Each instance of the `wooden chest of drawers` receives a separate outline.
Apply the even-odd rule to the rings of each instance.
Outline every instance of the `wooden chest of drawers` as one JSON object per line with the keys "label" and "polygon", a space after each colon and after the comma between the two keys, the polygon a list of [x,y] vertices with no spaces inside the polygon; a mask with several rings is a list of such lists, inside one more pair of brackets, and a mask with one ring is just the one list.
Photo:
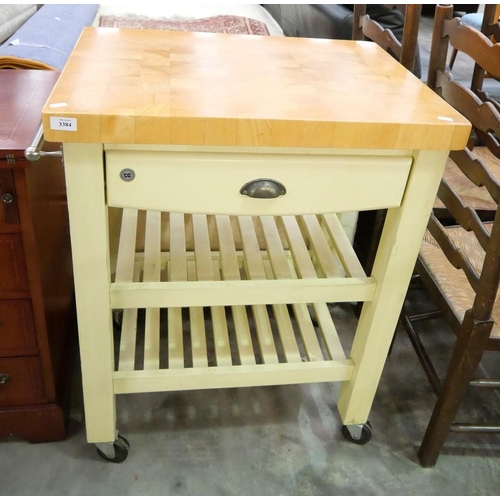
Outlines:
{"label": "wooden chest of drawers", "polygon": [[[63,401],[68,385],[71,356],[71,339],[76,333],[73,310],[73,288],[64,174],[61,159],[56,157],[42,157],[37,163],[25,160],[24,151],[31,143],[40,125],[40,111],[58,77],[58,72],[1,70],[0,75],[0,97],[3,110],[0,120],[0,401],[0,437],[17,434],[32,442],[59,440],[65,437]],[[59,144],[46,144],[44,149],[59,150]]]}

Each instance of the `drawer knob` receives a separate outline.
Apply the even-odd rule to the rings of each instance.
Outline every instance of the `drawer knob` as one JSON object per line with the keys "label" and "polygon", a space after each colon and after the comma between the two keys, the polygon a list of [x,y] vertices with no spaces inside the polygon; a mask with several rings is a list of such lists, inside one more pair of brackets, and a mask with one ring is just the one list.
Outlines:
{"label": "drawer knob", "polygon": [[240,194],[254,198],[267,199],[276,198],[287,193],[284,185],[279,182],[272,179],[257,179],[247,182],[240,190]]}
{"label": "drawer knob", "polygon": [[121,180],[125,181],[126,182],[130,182],[134,180],[136,176],[135,171],[130,168],[126,168],[121,170],[119,175],[120,175]]}
{"label": "drawer knob", "polygon": [[3,195],[2,194],[2,199],[3,203],[8,204],[13,202],[14,198],[12,194],[8,193],[7,193]]}
{"label": "drawer knob", "polygon": [[12,377],[8,374],[0,374],[0,385],[5,384],[8,382],[12,381]]}

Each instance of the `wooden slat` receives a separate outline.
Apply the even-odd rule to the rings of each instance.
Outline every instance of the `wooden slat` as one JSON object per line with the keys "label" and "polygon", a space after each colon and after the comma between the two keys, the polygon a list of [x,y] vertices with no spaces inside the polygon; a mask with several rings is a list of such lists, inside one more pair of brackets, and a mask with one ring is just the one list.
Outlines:
{"label": "wooden slat", "polygon": [[233,233],[229,216],[223,216],[217,215],[215,218],[219,245],[221,265],[222,278],[227,281],[232,280],[240,280],[240,274],[238,262]]}
{"label": "wooden slat", "polygon": [[169,218],[170,226],[169,230],[170,234],[170,256],[169,281],[187,281],[186,250],[184,215],[177,213],[170,213]]}
{"label": "wooden slat", "polygon": [[306,353],[307,359],[310,361],[316,361],[324,359],[316,334],[314,326],[306,304],[294,304],[293,307],[294,313]]}
{"label": "wooden slat", "polygon": [[334,245],[338,255],[345,269],[347,276],[359,278],[366,278],[366,274],[363,269],[346,234],[338,217],[336,214],[326,214],[320,216],[320,221],[324,223],[324,226]]}
{"label": "wooden slat", "polygon": [[[221,266],[221,271],[223,280],[228,281],[232,280],[236,281],[240,280],[240,273],[231,224],[229,216],[216,216],[216,224],[219,243]],[[255,357],[252,344],[248,319],[245,306],[233,306],[232,311],[234,326],[238,349],[239,358],[242,365],[247,364],[255,364]]]}
{"label": "wooden slat", "polygon": [[266,275],[258,240],[255,230],[252,217],[248,216],[239,216],[238,221],[242,239],[247,275],[252,280],[266,279]]}
{"label": "wooden slat", "polygon": [[274,217],[270,216],[263,216],[259,218],[265,238],[267,251],[274,275],[276,279],[287,279],[291,278],[290,271],[285,251],[283,247],[277,226]]}
{"label": "wooden slat", "polygon": [[168,364],[169,368],[184,368],[183,335],[183,329],[182,310],[179,306],[177,308],[168,308],[168,322],[167,320],[168,328]]}
{"label": "wooden slat", "polygon": [[[135,251],[138,211],[134,209],[123,209],[115,278],[115,282],[129,282],[138,280],[141,269],[139,265],[134,267],[135,261]],[[120,347],[118,370],[124,371],[129,370],[134,370],[136,346],[137,322],[137,308],[128,308],[123,311],[121,330]]]}
{"label": "wooden slat", "polygon": [[[306,350],[306,355],[309,361],[313,359],[317,359],[318,355],[319,344],[316,337],[311,335],[311,330],[307,326],[305,330],[300,330],[300,332],[303,344]],[[315,314],[311,304],[293,303],[292,306],[296,320],[300,318],[303,323],[309,320]],[[289,267],[291,275],[294,279],[298,279],[297,271],[292,262],[289,262]],[[304,331],[307,334],[304,336]]]}
{"label": "wooden slat", "polygon": [[[185,232],[184,215],[177,213],[169,213],[170,253],[169,281],[187,281],[186,243]],[[168,313],[168,364],[169,368],[180,368],[184,367],[184,353],[183,332],[182,309],[179,307],[175,308],[169,308]],[[202,361],[197,358],[197,362],[204,366]],[[205,361],[206,359],[206,348],[205,350]]]}
{"label": "wooden slat", "polygon": [[294,261],[298,276],[303,279],[308,278],[318,278],[308,250],[306,246],[301,232],[296,219],[294,216],[283,216],[281,218],[285,231],[286,236]]}
{"label": "wooden slat", "polygon": [[[249,216],[239,216],[238,222],[242,239],[247,275],[250,280],[266,280],[266,274],[252,218]],[[270,323],[265,305],[252,305],[252,309],[261,352],[264,363],[279,363],[277,355]]]}
{"label": "wooden slat", "polygon": [[[231,347],[230,347],[228,326],[227,322],[226,311],[225,307],[212,307],[211,310],[212,325],[218,366],[231,366],[232,362]],[[218,262],[213,260],[212,263],[214,281],[221,281],[221,271]]]}
{"label": "wooden slat", "polygon": [[344,270],[335,259],[329,245],[325,238],[317,217],[314,215],[306,215],[300,217],[310,241],[310,245],[325,276],[329,277],[344,276]]}
{"label": "wooden slat", "polygon": [[[128,308],[123,311],[121,330],[118,370],[123,371],[129,371],[134,370],[135,364],[136,347],[137,327],[137,322],[138,308]],[[133,272],[133,279],[134,281],[138,280],[141,272],[141,267],[136,265]],[[134,237],[134,244],[135,242],[135,235]]]}
{"label": "wooden slat", "polygon": [[323,339],[329,355],[332,360],[337,361],[342,361],[346,359],[345,353],[343,349],[337,332],[326,303],[318,303],[313,304],[315,315],[321,331]]}
{"label": "wooden slat", "polygon": [[[261,224],[264,234],[267,249],[271,265],[271,271],[276,279],[292,279],[292,275],[282,243],[280,238],[279,233],[274,217],[265,216],[260,218]],[[287,362],[301,362],[301,356],[297,344],[290,316],[286,305],[274,305],[273,308],[279,331],[281,342],[285,357]],[[268,279],[270,277],[268,272]]]}
{"label": "wooden slat", "polygon": [[190,319],[191,341],[193,367],[207,367],[208,365],[207,351],[204,314],[202,307],[193,307],[189,309]]}
{"label": "wooden slat", "polygon": [[[146,212],[146,220],[143,281],[147,283],[160,281],[161,265],[160,250],[161,252],[161,212],[153,211]],[[159,308],[146,308],[145,330],[144,351],[144,369],[158,369],[160,365],[160,312]]]}
{"label": "wooden slat", "polygon": [[137,226],[137,221],[138,211],[134,209],[124,209],[123,211],[116,268],[115,282],[128,282],[132,281],[134,270],[135,250]]}
{"label": "wooden slat", "polygon": [[209,281],[213,280],[213,271],[208,228],[207,215],[193,214],[192,219],[194,241],[197,281]]}
{"label": "wooden slat", "polygon": [[286,305],[274,305],[273,308],[275,318],[277,323],[283,351],[285,358],[288,363],[301,362],[301,358],[295,337],[295,335],[291,319]]}
{"label": "wooden slat", "polygon": [[[194,247],[195,249],[197,281],[214,281],[214,268],[212,262],[207,216],[205,215],[196,214],[192,216],[193,222]],[[227,325],[224,307],[220,306],[213,306],[211,309],[212,322],[214,338],[214,344],[217,361],[217,366],[230,366],[232,362]]]}
{"label": "wooden slat", "polygon": [[217,306],[219,307],[211,307],[212,326],[214,338],[214,344],[217,362],[217,366],[232,366],[232,360],[230,348],[227,322],[224,307]]}
{"label": "wooden slat", "polygon": [[256,363],[254,351],[250,332],[250,328],[247,314],[245,306],[232,306],[232,312],[234,325],[237,342],[240,361],[241,365],[251,365]]}

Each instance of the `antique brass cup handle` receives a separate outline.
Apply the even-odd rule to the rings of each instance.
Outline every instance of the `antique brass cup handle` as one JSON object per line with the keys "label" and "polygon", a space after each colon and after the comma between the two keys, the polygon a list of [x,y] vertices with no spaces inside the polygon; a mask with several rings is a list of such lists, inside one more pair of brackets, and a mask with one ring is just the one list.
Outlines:
{"label": "antique brass cup handle", "polygon": [[240,190],[240,194],[254,198],[267,199],[276,198],[287,193],[284,185],[279,182],[272,179],[255,179],[245,184]]}

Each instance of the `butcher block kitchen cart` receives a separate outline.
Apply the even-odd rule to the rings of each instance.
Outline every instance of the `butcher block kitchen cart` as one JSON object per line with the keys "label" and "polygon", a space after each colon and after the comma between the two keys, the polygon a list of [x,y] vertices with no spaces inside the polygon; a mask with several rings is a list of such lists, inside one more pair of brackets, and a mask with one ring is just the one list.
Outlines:
{"label": "butcher block kitchen cart", "polygon": [[[146,392],[343,381],[337,404],[346,435],[354,442],[366,442],[372,435],[367,420],[449,149],[463,149],[470,131],[469,123],[378,46],[365,42],[123,29],[85,28],[42,112],[46,140],[63,143],[75,280],[87,439],[106,460],[124,461],[130,445],[116,430],[115,395]],[[389,208],[372,275],[366,276],[342,227],[342,212]],[[327,303],[364,301],[351,351],[344,353]],[[121,329],[115,355],[113,319],[122,310]]]}

